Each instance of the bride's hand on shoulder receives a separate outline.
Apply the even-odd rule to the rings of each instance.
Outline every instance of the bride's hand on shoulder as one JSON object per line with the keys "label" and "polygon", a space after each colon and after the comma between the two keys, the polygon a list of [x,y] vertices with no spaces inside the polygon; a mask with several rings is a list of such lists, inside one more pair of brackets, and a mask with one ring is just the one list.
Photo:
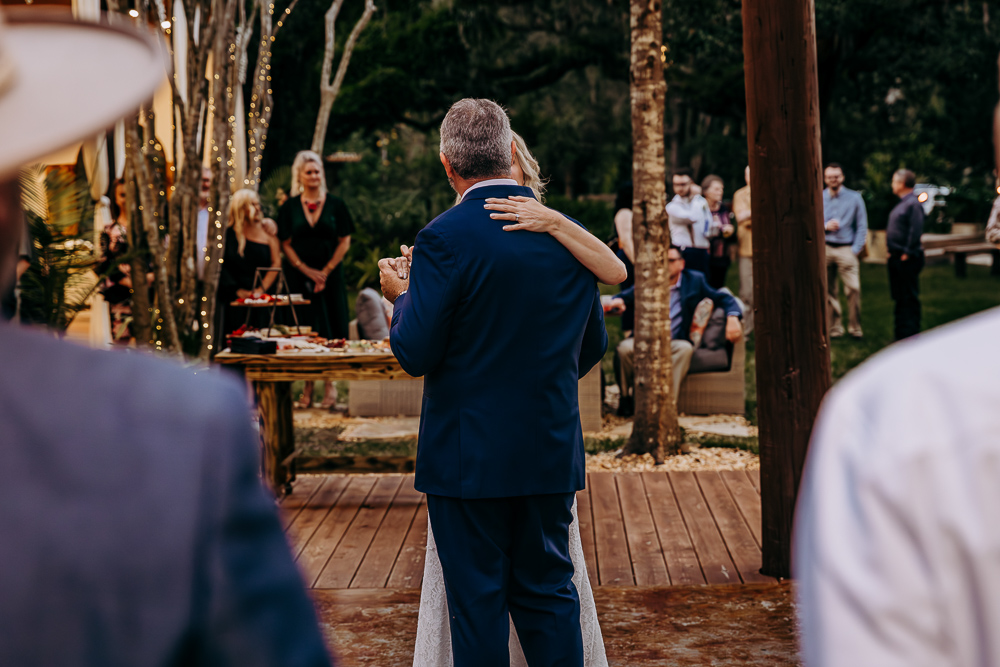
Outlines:
{"label": "bride's hand on shoulder", "polygon": [[521,196],[511,196],[506,199],[490,198],[486,199],[485,209],[493,211],[490,215],[491,219],[511,221],[515,223],[503,227],[503,231],[517,231],[521,230],[546,233],[555,233],[561,225],[565,224],[569,221],[559,213],[546,207],[534,198]]}

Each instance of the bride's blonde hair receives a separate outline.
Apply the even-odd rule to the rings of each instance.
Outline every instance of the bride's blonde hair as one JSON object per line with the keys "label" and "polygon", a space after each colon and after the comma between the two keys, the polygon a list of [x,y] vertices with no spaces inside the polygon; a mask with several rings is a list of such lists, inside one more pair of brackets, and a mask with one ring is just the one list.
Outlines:
{"label": "bride's blonde hair", "polygon": [[[544,203],[544,194],[548,180],[541,178],[539,164],[535,158],[528,149],[522,137],[517,132],[511,132],[516,147],[515,158],[517,163],[524,175],[524,186],[531,189],[539,203]],[[461,203],[462,195],[456,195],[456,204]]]}
{"label": "bride's blonde hair", "polygon": [[524,175],[524,186],[529,187],[534,193],[536,198],[540,203],[544,203],[544,194],[548,180],[541,178],[539,164],[527,147],[522,137],[518,133],[512,132],[516,148],[515,158]]}
{"label": "bride's blonde hair", "polygon": [[292,175],[290,196],[293,197],[301,195],[303,190],[301,183],[301,172],[308,163],[315,163],[319,168],[321,178],[320,191],[324,196],[327,192],[327,189],[322,159],[316,152],[309,150],[304,150],[297,153],[291,169]]}

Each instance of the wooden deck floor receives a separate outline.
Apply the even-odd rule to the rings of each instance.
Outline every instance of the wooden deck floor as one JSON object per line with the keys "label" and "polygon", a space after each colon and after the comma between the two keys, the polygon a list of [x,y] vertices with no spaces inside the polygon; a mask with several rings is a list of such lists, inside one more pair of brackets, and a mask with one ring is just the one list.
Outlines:
{"label": "wooden deck floor", "polygon": [[[578,511],[588,572],[593,586],[645,586],[771,582],[775,580],[757,573],[761,563],[761,528],[759,474],[754,471],[711,472],[589,473],[587,489],[578,494]],[[375,588],[418,589],[422,580],[427,524],[424,496],[413,488],[413,475],[359,476],[337,475],[302,475],[281,505],[282,522],[308,586],[319,589]]]}

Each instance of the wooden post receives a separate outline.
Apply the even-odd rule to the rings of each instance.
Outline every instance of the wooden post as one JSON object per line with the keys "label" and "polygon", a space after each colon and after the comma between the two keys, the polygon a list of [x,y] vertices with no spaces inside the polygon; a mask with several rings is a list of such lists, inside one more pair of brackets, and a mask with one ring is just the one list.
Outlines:
{"label": "wooden post", "polygon": [[264,448],[262,452],[263,477],[278,498],[290,491],[290,485],[294,478],[291,469],[283,462],[294,450],[294,436],[292,410],[291,381],[254,381],[258,402],[258,408],[262,423],[262,432]]}
{"label": "wooden post", "polygon": [[743,15],[749,158],[751,175],[757,385],[761,467],[763,573],[775,577],[789,577],[792,521],[796,497],[811,430],[822,399],[831,383],[829,344],[825,319],[826,299],[825,242],[822,227],[822,190],[814,0],[743,0]]}

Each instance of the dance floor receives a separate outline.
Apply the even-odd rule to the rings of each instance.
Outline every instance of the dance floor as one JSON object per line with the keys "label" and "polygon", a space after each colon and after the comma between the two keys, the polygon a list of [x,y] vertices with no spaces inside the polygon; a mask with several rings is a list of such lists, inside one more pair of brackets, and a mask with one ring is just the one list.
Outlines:
{"label": "dance floor", "polygon": [[[578,494],[578,511],[588,572],[593,585],[611,587],[759,583],[776,581],[757,573],[761,563],[761,518],[758,471],[723,471],[707,472],[588,473],[587,489]],[[299,475],[291,494],[280,503],[282,520],[297,561],[308,585],[315,589],[418,589],[421,583],[428,521],[423,495],[413,489],[413,475]]]}

